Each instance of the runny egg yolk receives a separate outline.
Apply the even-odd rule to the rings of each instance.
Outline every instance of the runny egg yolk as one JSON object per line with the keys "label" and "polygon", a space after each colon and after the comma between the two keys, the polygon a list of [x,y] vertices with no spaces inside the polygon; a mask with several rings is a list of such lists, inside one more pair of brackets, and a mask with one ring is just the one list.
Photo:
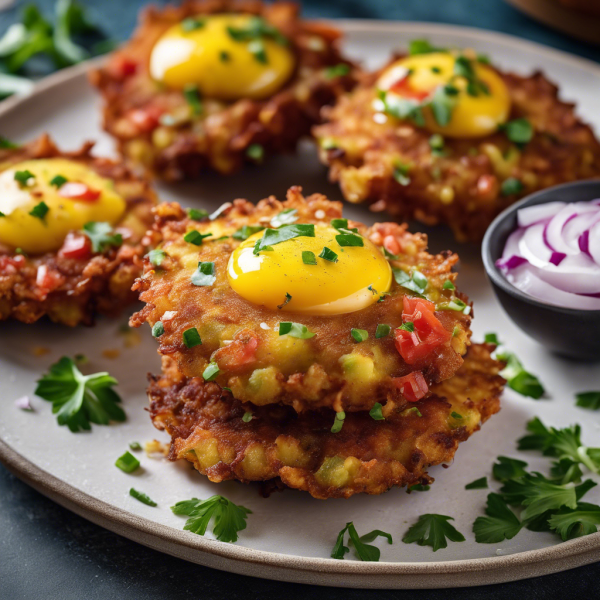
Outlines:
{"label": "runny egg yolk", "polygon": [[[505,123],[509,115],[511,102],[509,92],[502,78],[492,69],[474,60],[467,63],[472,70],[473,76],[471,80],[463,75],[464,71],[456,67],[457,57],[450,53],[435,52],[433,53],[410,56],[394,63],[381,75],[377,83],[377,88],[386,91],[386,102],[393,103],[395,99],[408,100],[422,106],[425,125],[431,132],[457,138],[471,138],[485,136],[495,132],[500,124]],[[451,115],[447,124],[441,124],[432,109],[431,102],[436,102],[436,94],[449,84],[454,95],[446,96],[446,103]]]}
{"label": "runny egg yolk", "polygon": [[[252,235],[234,251],[230,258],[228,266],[228,278],[231,286],[238,294],[251,302],[271,309],[317,315],[343,314],[360,310],[378,301],[382,293],[390,289],[392,274],[388,261],[369,240],[364,239],[364,247],[340,247],[336,240],[337,230],[325,225],[315,225],[315,237],[298,237],[272,246],[272,251],[262,251],[257,255],[253,254],[255,243],[263,236],[262,232]],[[325,247],[337,254],[337,262],[332,262],[319,257]],[[317,265],[304,264],[302,254],[307,251],[312,252],[316,258]],[[286,303],[287,294],[292,297]]]}
{"label": "runny egg yolk", "polygon": [[295,65],[294,56],[283,36],[271,34],[275,30],[258,16],[239,14],[221,14],[187,19],[167,30],[154,46],[150,59],[150,73],[153,78],[170,88],[182,89],[191,84],[196,85],[202,96],[224,100],[234,100],[243,98],[260,99],[270,96],[281,88],[290,77]]}
{"label": "runny egg yolk", "polygon": [[[60,249],[69,231],[79,231],[87,223],[93,221],[115,224],[124,213],[126,206],[124,199],[114,190],[113,182],[100,176],[81,163],[60,158],[28,160],[14,165],[0,173],[0,228],[0,243],[13,248],[19,248],[29,254],[38,254]],[[33,176],[23,182],[15,179],[15,174],[28,172]],[[48,211],[37,212],[38,216],[30,214],[42,201],[46,206]],[[62,176],[67,181],[59,186],[60,181],[50,182],[58,176]]]}

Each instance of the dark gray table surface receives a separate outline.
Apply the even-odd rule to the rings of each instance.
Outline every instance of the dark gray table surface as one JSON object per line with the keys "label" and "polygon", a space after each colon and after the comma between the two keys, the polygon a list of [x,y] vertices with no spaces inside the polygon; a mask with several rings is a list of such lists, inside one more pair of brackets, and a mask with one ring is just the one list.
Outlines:
{"label": "dark gray table surface", "polygon": [[[144,547],[92,524],[62,508],[22,483],[0,466],[0,600],[111,600],[190,599],[225,600],[311,597],[315,600],[394,599],[468,600],[513,598],[523,600],[557,597],[563,600],[571,598],[591,599],[599,596],[600,563],[554,575],[496,586],[447,590],[407,591],[374,591],[321,588],[254,579],[200,567]],[[600,61],[600,49],[561,35],[519,13],[501,0],[309,0],[304,2],[306,14],[313,17],[377,18],[440,22],[485,28],[512,34]],[[109,32],[118,39],[126,39],[135,22],[135,15],[142,0],[84,0]],[[0,14],[0,34],[13,21],[23,2],[19,2],[16,8]],[[55,0],[39,0],[38,4],[49,13]]]}

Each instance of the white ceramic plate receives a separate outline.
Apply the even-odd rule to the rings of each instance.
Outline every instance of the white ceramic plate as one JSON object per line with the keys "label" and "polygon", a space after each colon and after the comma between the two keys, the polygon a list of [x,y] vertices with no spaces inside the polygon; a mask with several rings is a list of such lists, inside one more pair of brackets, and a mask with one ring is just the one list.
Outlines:
{"label": "white ceramic plate", "polygon": [[[456,463],[450,469],[434,468],[430,473],[437,479],[430,492],[408,494],[399,488],[381,496],[355,496],[348,500],[317,501],[305,493],[289,491],[262,500],[255,487],[234,483],[212,484],[184,462],[174,464],[142,456],[142,470],[128,476],[113,465],[131,441],[167,440],[153,428],[145,411],[145,373],[159,369],[155,343],[147,328],[141,331],[142,344],[127,350],[118,331],[128,318],[100,320],[96,328],[71,330],[43,322],[32,326],[2,323],[0,334],[0,457],[12,470],[42,492],[89,519],[147,545],[207,566],[261,577],[338,586],[397,588],[465,586],[512,580],[560,570],[600,560],[600,533],[559,545],[555,535],[523,531],[512,540],[490,545],[475,543],[471,530],[474,519],[483,513],[488,490],[465,491],[464,484],[490,473],[494,458],[501,454],[515,456],[515,440],[523,434],[525,423],[535,415],[556,427],[580,421],[585,443],[599,445],[600,415],[574,407],[574,392],[600,388],[599,368],[558,359],[522,334],[501,311],[485,277],[477,247],[461,247],[460,287],[475,301],[474,339],[480,340],[486,331],[496,331],[542,380],[551,397],[537,402],[507,391],[503,400],[503,410],[458,450]],[[563,98],[578,102],[580,115],[600,128],[600,114],[597,110],[600,87],[600,68],[592,63],[504,35],[461,28],[404,23],[352,22],[337,23],[347,31],[347,52],[372,67],[384,62],[394,48],[404,47],[411,38],[426,37],[438,45],[472,46],[491,55],[500,66],[526,73],[540,68],[561,85]],[[111,140],[99,130],[99,101],[87,83],[84,65],[58,74],[41,83],[30,98],[9,100],[0,106],[0,133],[22,142],[48,130],[64,148],[75,149],[84,139],[98,139],[97,153],[112,153]],[[94,426],[92,433],[73,434],[57,425],[47,402],[33,398],[33,414],[15,408],[14,399],[33,392],[36,379],[60,356],[84,353],[90,358],[89,371],[109,370],[119,381],[128,421],[107,427]],[[229,179],[209,175],[199,183],[159,188],[162,199],[211,209],[238,196],[255,201],[272,193],[282,197],[289,184],[302,184],[307,193],[320,191],[339,199],[339,191],[329,184],[310,144],[298,156],[273,160],[263,169],[250,169]],[[253,510],[237,545],[225,544],[181,530],[185,521],[168,510],[176,501],[193,497],[205,498],[217,492]],[[328,559],[339,530],[352,519],[361,533],[378,527],[393,534],[395,545],[382,545],[382,563]],[[430,548],[403,544],[402,535],[420,514],[431,512],[451,515],[467,540],[434,553]],[[432,229],[432,249],[458,248],[446,230]],[[158,509],[146,506],[127,495],[131,485],[158,501]],[[348,207],[345,214],[372,223],[374,217],[363,207]],[[526,457],[532,467],[546,472],[548,460],[534,455]],[[120,358],[111,360],[101,354],[104,350],[119,349]],[[592,502],[600,502],[598,487],[585,498]],[[43,357],[33,355],[36,346],[50,349]]]}

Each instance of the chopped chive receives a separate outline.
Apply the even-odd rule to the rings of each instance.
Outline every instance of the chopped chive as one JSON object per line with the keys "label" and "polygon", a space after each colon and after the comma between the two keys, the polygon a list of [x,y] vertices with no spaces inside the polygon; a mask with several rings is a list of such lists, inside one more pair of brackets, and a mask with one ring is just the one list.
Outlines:
{"label": "chopped chive", "polygon": [[132,488],[131,488],[129,492],[130,495],[139,501],[149,506],[156,507],[157,503],[150,499],[147,495]]}
{"label": "chopped chive", "polygon": [[192,111],[192,115],[200,115],[202,111],[202,101],[199,90],[197,86],[193,84],[187,84],[183,90],[183,94],[186,100]]}
{"label": "chopped chive", "polygon": [[243,423],[247,423],[251,421],[253,417],[253,413],[249,411],[245,412],[242,418]]}
{"label": "chopped chive", "polygon": [[334,422],[331,428],[331,432],[334,433],[338,433],[342,428],[344,423],[345,417],[345,412],[341,411],[336,413],[334,421]]}
{"label": "chopped chive", "polygon": [[302,251],[302,260],[304,264],[311,265],[317,265],[317,262],[316,257],[314,253],[310,251]]}
{"label": "chopped chive", "polygon": [[332,79],[337,77],[341,77],[347,75],[350,71],[350,66],[342,63],[337,65],[325,68],[325,77],[328,79]]}
{"label": "chopped chive", "polygon": [[286,334],[292,337],[300,339],[309,339],[315,336],[316,334],[309,331],[305,325],[297,323],[291,322],[279,322],[279,336],[286,335]]}
{"label": "chopped chive", "polygon": [[501,185],[501,194],[504,196],[514,195],[518,194],[522,191],[524,187],[522,183],[518,178],[511,177],[504,180]]}
{"label": "chopped chive", "polygon": [[385,418],[382,413],[382,406],[381,404],[377,402],[373,406],[369,412],[369,415],[375,420],[385,420]]}
{"label": "chopped chive", "polygon": [[454,411],[451,412],[451,417],[453,417],[455,419],[462,420],[463,418],[463,416],[458,413]]}
{"label": "chopped chive", "polygon": [[50,182],[50,185],[59,188],[67,182],[68,180],[67,178],[59,174],[60,175],[56,175]]}
{"label": "chopped chive", "polygon": [[443,136],[439,134],[432,134],[429,139],[429,145],[432,151],[432,155],[437,156],[444,156],[444,148],[445,142]]}
{"label": "chopped chive", "polygon": [[365,330],[353,328],[351,330],[351,335],[352,337],[357,343],[365,341],[368,337],[368,332]]}
{"label": "chopped chive", "polygon": [[446,280],[445,282],[444,280],[443,286],[442,286],[444,290],[454,290],[456,289],[454,284],[450,280]]}
{"label": "chopped chive", "polygon": [[457,325],[453,328],[452,337],[456,337],[460,334],[461,328]]}
{"label": "chopped chive", "polygon": [[512,142],[519,145],[524,145],[531,141],[533,134],[533,128],[530,122],[524,118],[520,118],[508,122],[500,126],[500,130],[504,132],[507,138]]}
{"label": "chopped chive", "polygon": [[385,337],[389,336],[391,330],[391,326],[387,324],[378,324],[377,326],[375,335],[376,339],[384,338]]}
{"label": "chopped chive", "polygon": [[198,345],[202,344],[201,338],[198,332],[197,328],[193,327],[184,331],[182,336],[184,344],[187,348],[192,348]]}
{"label": "chopped chive", "polygon": [[320,254],[318,256],[323,259],[334,263],[338,262],[338,254],[326,247],[324,247]]}
{"label": "chopped chive", "polygon": [[188,211],[188,216],[193,220],[200,221],[207,217],[209,213],[205,210],[203,209],[189,208]]}
{"label": "chopped chive", "polygon": [[403,416],[407,416],[411,414],[415,414],[418,417],[422,417],[422,414],[417,407],[411,407],[403,412]]}
{"label": "chopped chive", "polygon": [[231,237],[235,238],[234,239],[243,241],[255,234],[265,229],[261,226],[245,225],[239,229],[234,232]]}
{"label": "chopped chive", "polygon": [[41,220],[43,220],[48,212],[49,208],[45,202],[41,200],[29,213],[30,215]]}
{"label": "chopped chive", "polygon": [[336,229],[348,229],[348,219],[338,218],[336,219],[332,219],[330,222],[331,226]]}
{"label": "chopped chive", "polygon": [[163,335],[164,333],[164,326],[162,322],[161,321],[157,321],[152,328],[152,336],[155,337],[159,337]]}
{"label": "chopped chive", "polygon": [[600,410],[600,391],[589,391],[587,392],[583,392],[576,394],[576,406],[592,410]]}
{"label": "chopped chive", "polygon": [[246,156],[251,159],[257,162],[262,162],[264,158],[265,153],[264,148],[261,144],[255,143],[249,145],[246,151]]}
{"label": "chopped chive", "polygon": [[399,268],[392,268],[395,281],[401,286],[413,292],[422,297],[427,287],[428,283],[427,278],[421,273],[415,270],[411,275]]}
{"label": "chopped chive", "polygon": [[127,451],[115,461],[115,466],[117,467],[126,473],[131,473],[140,467],[140,461],[128,451]]}
{"label": "chopped chive", "polygon": [[498,345],[500,344],[498,337],[496,333],[486,333],[484,337],[485,344],[486,343],[488,343]]}
{"label": "chopped chive", "polygon": [[404,330],[410,332],[414,332],[414,323],[411,321],[407,321],[398,327],[398,329]]}
{"label": "chopped chive", "polygon": [[129,448],[132,450],[137,451],[141,450],[142,448],[139,442],[135,441],[129,444]]}
{"label": "chopped chive", "polygon": [[150,251],[147,255],[148,260],[153,266],[160,267],[167,255],[165,251],[161,249],[155,249]]}
{"label": "chopped chive", "polygon": [[196,286],[209,286],[213,285],[216,280],[215,267],[214,262],[199,262],[197,270],[194,273],[191,278],[191,283]]}
{"label": "chopped chive", "polygon": [[298,219],[297,213],[297,209],[285,209],[280,212],[271,219],[270,222],[271,227],[277,228],[295,223]]}
{"label": "chopped chive", "polygon": [[18,182],[21,187],[27,186],[30,179],[35,179],[35,175],[28,170],[23,170],[21,171],[15,171],[14,176],[14,180]]}
{"label": "chopped chive", "polygon": [[398,183],[403,186],[407,186],[411,180],[409,176],[410,169],[410,165],[398,162],[394,166],[393,177]]}
{"label": "chopped chive", "polygon": [[407,490],[409,492],[417,491],[422,492],[429,491],[430,489],[430,485],[416,484],[415,485],[408,487]]}
{"label": "chopped chive", "polygon": [[211,361],[205,369],[203,373],[203,377],[205,381],[212,381],[217,377],[220,372],[220,370],[216,362]]}
{"label": "chopped chive", "polygon": [[203,234],[195,230],[189,230],[183,237],[184,241],[196,245],[201,245],[204,239],[213,235],[212,233]]}
{"label": "chopped chive", "polygon": [[477,479],[470,483],[465,485],[465,489],[467,490],[478,489],[487,489],[488,487],[487,477],[482,477],[478,479]]}
{"label": "chopped chive", "polygon": [[364,239],[359,235],[351,232],[349,233],[344,233],[336,235],[335,237],[338,244],[343,247],[364,247]]}
{"label": "chopped chive", "polygon": [[182,20],[181,25],[182,30],[187,33],[205,27],[205,19],[196,17],[189,17]]}

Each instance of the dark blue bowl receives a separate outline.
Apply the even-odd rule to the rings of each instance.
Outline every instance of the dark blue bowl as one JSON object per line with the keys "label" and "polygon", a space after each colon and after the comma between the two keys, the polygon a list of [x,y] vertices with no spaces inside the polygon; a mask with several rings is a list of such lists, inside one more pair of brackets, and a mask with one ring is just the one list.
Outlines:
{"label": "dark blue bowl", "polygon": [[565,184],[543,190],[527,197],[507,209],[496,218],[486,232],[482,246],[482,256],[485,269],[498,299],[506,312],[520,329],[553,352],[573,358],[587,360],[600,360],[600,310],[584,310],[550,305],[525,294],[511,284],[494,264],[501,257],[508,235],[517,228],[517,211],[524,207],[556,201],[568,202],[589,201],[600,197],[600,181],[592,180]]}

